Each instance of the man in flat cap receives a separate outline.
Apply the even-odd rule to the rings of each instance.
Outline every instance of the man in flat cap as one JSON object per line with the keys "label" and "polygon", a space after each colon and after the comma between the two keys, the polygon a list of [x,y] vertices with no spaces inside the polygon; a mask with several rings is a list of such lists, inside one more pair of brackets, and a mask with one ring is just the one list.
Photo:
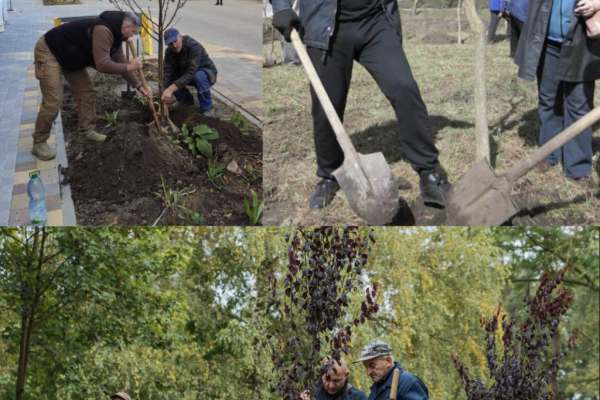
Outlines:
{"label": "man in flat cap", "polygon": [[121,392],[116,393],[109,398],[112,400],[131,400],[130,396],[125,392],[121,391]]}
{"label": "man in flat cap", "polygon": [[359,359],[353,363],[362,362],[367,371],[367,375],[371,378],[374,383],[370,388],[370,394],[367,400],[386,400],[390,398],[393,375],[393,370],[398,369],[400,374],[396,396],[396,400],[429,400],[428,390],[424,383],[416,376],[404,370],[401,364],[393,361],[392,350],[389,345],[375,338],[364,348]]}
{"label": "man in flat cap", "polygon": [[[324,373],[317,383],[314,393],[315,395],[314,400],[367,400],[366,394],[361,390],[348,384],[348,377],[350,373],[347,369],[344,359],[341,357],[339,362],[334,359],[333,365],[326,375]],[[301,396],[303,400],[310,400],[310,392],[304,391]],[[331,363],[331,358],[327,357],[322,361],[322,367]]]}

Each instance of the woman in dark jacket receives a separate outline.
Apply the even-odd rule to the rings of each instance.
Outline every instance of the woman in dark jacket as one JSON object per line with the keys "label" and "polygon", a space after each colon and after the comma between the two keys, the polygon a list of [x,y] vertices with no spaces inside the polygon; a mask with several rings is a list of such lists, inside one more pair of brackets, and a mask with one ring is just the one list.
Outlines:
{"label": "woman in dark jacket", "polygon": [[[539,146],[543,145],[563,130],[593,109],[594,81],[600,78],[600,41],[587,38],[584,19],[600,9],[600,0],[531,0],[529,6],[525,23],[514,61],[519,65],[519,77],[529,80],[538,79],[538,110],[541,123],[539,137]],[[585,185],[591,184],[592,152],[592,130],[589,128],[552,154],[537,167],[540,172],[546,172],[561,161],[566,178],[577,180]]]}

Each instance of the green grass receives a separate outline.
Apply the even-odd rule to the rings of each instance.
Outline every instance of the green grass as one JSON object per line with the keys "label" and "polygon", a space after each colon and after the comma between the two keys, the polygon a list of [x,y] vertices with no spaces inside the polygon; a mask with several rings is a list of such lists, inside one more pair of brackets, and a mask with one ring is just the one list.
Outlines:
{"label": "green grass", "polygon": [[[311,105],[308,81],[302,67],[276,67],[263,70],[264,100],[266,115],[264,134],[265,174],[264,187],[268,196],[265,207],[265,224],[362,224],[350,209],[342,195],[338,195],[325,212],[311,212],[305,204],[317,181],[312,128]],[[474,165],[474,116],[472,68],[473,59],[470,33],[463,17],[463,44],[423,44],[423,38],[436,31],[423,26],[440,26],[447,37],[456,38],[456,12],[421,13],[412,19],[403,14],[404,48],[428,110],[441,162],[452,182]],[[517,79],[517,67],[509,57],[509,42],[505,40],[488,47],[487,60],[488,123],[491,136],[492,162],[498,172],[505,171],[537,148],[538,128],[536,83]],[[397,138],[397,124],[393,109],[365,69],[355,63],[345,116],[344,125],[358,151],[365,154],[383,151],[395,176],[407,181],[411,189],[398,192],[411,206],[419,203],[418,177],[402,154]],[[544,175],[532,172],[518,182],[513,193],[517,205],[533,207],[542,204],[551,204],[549,213],[534,219],[520,218],[515,224],[590,224],[599,222],[600,201],[590,193],[564,178],[559,167]],[[598,165],[595,156],[593,176],[596,182]],[[281,61],[281,48],[277,42],[275,48],[277,56]],[[417,223],[428,224],[427,218],[420,218]],[[484,10],[480,13],[487,24],[487,14]],[[504,32],[502,23],[497,33]],[[268,51],[270,45],[264,45],[264,52]],[[593,137],[598,141],[597,128]]]}

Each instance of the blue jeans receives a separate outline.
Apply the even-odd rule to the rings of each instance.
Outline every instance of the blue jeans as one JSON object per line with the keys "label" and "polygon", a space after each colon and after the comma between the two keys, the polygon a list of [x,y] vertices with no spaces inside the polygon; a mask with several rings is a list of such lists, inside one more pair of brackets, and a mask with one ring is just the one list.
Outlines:
{"label": "blue jeans", "polygon": [[[593,108],[594,87],[595,81],[573,82],[558,81],[555,77],[561,48],[560,44],[546,41],[543,48],[537,73],[538,93],[538,109],[541,125],[539,135],[539,145],[542,146],[553,138],[559,133],[585,115]],[[562,161],[564,172],[567,178],[574,179],[591,175],[592,165],[592,128],[590,127],[546,158],[548,163],[555,165]]]}
{"label": "blue jeans", "polygon": [[[212,99],[210,90],[211,84],[205,71],[197,71],[194,75],[194,79],[189,85],[195,87],[198,93],[198,98],[201,110],[204,111],[213,107]],[[175,98],[179,101],[180,100],[193,99],[193,96],[187,88],[176,90],[174,93]],[[177,72],[172,75],[171,81],[174,82],[183,75]]]}

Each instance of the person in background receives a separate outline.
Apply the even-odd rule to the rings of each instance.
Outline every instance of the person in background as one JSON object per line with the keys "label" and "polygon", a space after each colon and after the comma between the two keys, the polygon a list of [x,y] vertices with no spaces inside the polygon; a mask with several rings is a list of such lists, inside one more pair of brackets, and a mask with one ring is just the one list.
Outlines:
{"label": "person in background", "polygon": [[[314,392],[314,400],[367,400],[366,394],[361,390],[353,386],[348,383],[348,377],[350,373],[343,358],[341,358],[339,364],[336,360],[327,374],[323,374],[317,383]],[[302,400],[311,400],[309,391],[304,391],[301,395]],[[330,363],[332,358],[326,357],[322,362],[322,366]]]}
{"label": "person in background", "polygon": [[[540,121],[539,146],[544,145],[562,131],[588,113],[593,107],[595,80],[600,79],[600,41],[587,38],[584,18],[588,17],[600,10],[600,0],[530,0],[521,38],[518,45],[514,60],[519,67],[518,76],[529,81],[537,77],[538,91],[538,110]],[[553,153],[537,166],[538,172],[545,173],[559,163],[562,163],[563,172],[567,178],[590,190],[595,186],[591,178],[592,166],[592,128],[589,127],[575,138]]]}
{"label": "person in background", "polygon": [[529,0],[509,0],[506,8],[510,21],[510,57],[514,58],[526,17]]}
{"label": "person in background", "polygon": [[488,30],[487,40],[488,44],[492,43],[499,23],[503,16],[504,11],[506,6],[506,0],[489,0],[489,6],[491,15]]}

